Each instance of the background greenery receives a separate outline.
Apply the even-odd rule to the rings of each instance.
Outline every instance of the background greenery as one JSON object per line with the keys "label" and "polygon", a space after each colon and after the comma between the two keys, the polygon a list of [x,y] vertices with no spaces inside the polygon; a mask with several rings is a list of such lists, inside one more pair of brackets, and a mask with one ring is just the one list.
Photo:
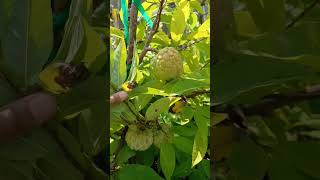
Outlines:
{"label": "background greenery", "polygon": [[[107,179],[107,161],[106,152],[108,148],[108,142],[106,136],[109,126],[106,120],[107,112],[107,73],[103,68],[107,63],[107,5],[101,1],[81,0],[64,1],[60,0],[53,1],[45,0],[40,1],[32,0],[19,1],[3,0],[0,5],[0,106],[4,105],[21,97],[37,91],[44,90],[50,92],[58,98],[58,114],[55,119],[44,127],[36,129],[31,133],[12,142],[0,145],[0,179],[9,180],[55,180]],[[80,66],[87,70],[64,74],[58,69],[61,65],[72,68]],[[61,77],[66,81],[71,83],[67,89],[53,80],[57,77]],[[84,72],[89,72],[89,77],[78,79],[73,77],[81,77]]]}
{"label": "background greenery", "polygon": [[212,114],[213,127],[211,129],[213,136],[212,141],[215,176],[217,180],[229,179],[248,180],[266,180],[295,179],[300,180],[319,179],[320,175],[317,166],[320,161],[318,154],[319,150],[319,99],[320,91],[318,86],[320,61],[319,54],[320,50],[319,37],[320,10],[319,1],[302,0],[227,0],[215,2],[216,11],[214,24],[215,40],[214,63],[212,71],[214,91]]}
{"label": "background greenery", "polygon": [[[130,100],[111,110],[111,149],[110,153],[112,178],[119,179],[210,179],[210,157],[209,138],[210,112],[209,107],[210,63],[210,8],[209,1],[188,0],[180,0],[176,1],[170,0],[150,0],[141,3],[145,10],[154,23],[154,29],[149,28],[139,12],[136,23],[132,15],[133,9],[129,2],[130,14],[129,31],[136,29],[132,25],[137,24],[135,39],[126,44],[124,39],[122,11],[117,1],[111,1],[111,25],[110,29],[111,39],[110,44],[111,74],[112,92],[120,90],[128,90]],[[157,124],[165,124],[171,127],[173,139],[159,148],[153,145],[145,151],[135,151],[129,148],[125,141],[125,137],[128,125],[139,123],[144,124],[147,117],[153,117],[157,120],[150,122]],[[177,79],[166,82],[159,82],[154,78],[150,65],[159,50],[170,46],[178,50],[182,57],[184,64],[184,75]],[[135,82],[135,88],[127,88],[127,84]],[[156,29],[158,23],[160,28]]]}

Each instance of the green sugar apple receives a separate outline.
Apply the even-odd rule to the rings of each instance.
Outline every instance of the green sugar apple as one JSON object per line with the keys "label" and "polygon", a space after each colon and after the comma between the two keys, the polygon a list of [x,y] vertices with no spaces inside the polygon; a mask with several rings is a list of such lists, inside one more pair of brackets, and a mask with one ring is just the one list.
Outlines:
{"label": "green sugar apple", "polygon": [[146,150],[152,145],[153,141],[153,133],[151,129],[143,129],[145,130],[140,129],[135,125],[129,125],[129,127],[125,137],[125,139],[129,147],[134,150],[138,151],[142,151]]}
{"label": "green sugar apple", "polygon": [[156,147],[160,148],[163,143],[172,143],[173,137],[173,132],[172,132],[170,127],[167,125],[161,125],[161,127],[160,129],[156,129],[154,132],[153,137],[153,143]]}
{"label": "green sugar apple", "polygon": [[175,48],[171,47],[167,47],[165,48],[160,50],[159,52],[151,64],[154,74],[157,79],[165,81],[177,78],[178,77],[183,73],[183,64],[182,59],[179,53]]}

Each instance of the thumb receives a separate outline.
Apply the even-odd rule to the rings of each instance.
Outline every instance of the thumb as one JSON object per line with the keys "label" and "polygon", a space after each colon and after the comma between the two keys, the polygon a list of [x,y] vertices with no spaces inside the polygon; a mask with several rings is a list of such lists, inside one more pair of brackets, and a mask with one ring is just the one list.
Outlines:
{"label": "thumb", "polygon": [[48,121],[54,117],[57,111],[57,104],[56,99],[52,96],[48,94],[40,92],[42,93],[36,93],[18,100],[4,107],[0,108],[0,140],[8,140],[18,136],[22,135],[30,130],[34,127],[39,126],[44,123]]}
{"label": "thumb", "polygon": [[128,98],[128,94],[126,92],[122,91],[121,91],[119,92],[118,92],[114,94],[111,96],[110,97],[110,104],[113,105],[117,105],[124,101]]}

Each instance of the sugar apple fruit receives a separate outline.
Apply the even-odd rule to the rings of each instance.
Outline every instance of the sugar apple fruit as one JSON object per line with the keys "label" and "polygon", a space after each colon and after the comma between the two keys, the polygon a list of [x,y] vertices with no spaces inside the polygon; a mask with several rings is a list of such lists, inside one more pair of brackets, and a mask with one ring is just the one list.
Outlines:
{"label": "sugar apple fruit", "polygon": [[129,125],[129,127],[125,137],[125,139],[129,147],[134,150],[138,151],[142,151],[146,150],[152,145],[153,141],[153,133],[151,129],[143,129],[145,130],[140,129],[135,125]]}
{"label": "sugar apple fruit", "polygon": [[154,132],[153,137],[153,143],[156,147],[160,148],[163,143],[172,143],[173,138],[173,134],[169,126],[167,125],[161,125],[161,128],[160,129],[156,129]]}
{"label": "sugar apple fruit", "polygon": [[171,47],[167,47],[165,48],[160,50],[156,57],[155,58],[151,63],[152,68],[155,76],[157,79],[165,81],[177,78],[178,77],[183,73],[183,64],[182,59],[179,53],[175,48]]}

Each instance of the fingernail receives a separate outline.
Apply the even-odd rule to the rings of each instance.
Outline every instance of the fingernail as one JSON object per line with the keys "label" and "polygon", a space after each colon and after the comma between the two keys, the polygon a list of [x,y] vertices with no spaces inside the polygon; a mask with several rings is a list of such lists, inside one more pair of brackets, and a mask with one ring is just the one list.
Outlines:
{"label": "fingernail", "polygon": [[29,104],[29,109],[33,116],[33,118],[41,124],[50,120],[54,117],[57,111],[57,103],[55,97],[52,96],[48,94],[43,93],[39,93],[30,99]]}

